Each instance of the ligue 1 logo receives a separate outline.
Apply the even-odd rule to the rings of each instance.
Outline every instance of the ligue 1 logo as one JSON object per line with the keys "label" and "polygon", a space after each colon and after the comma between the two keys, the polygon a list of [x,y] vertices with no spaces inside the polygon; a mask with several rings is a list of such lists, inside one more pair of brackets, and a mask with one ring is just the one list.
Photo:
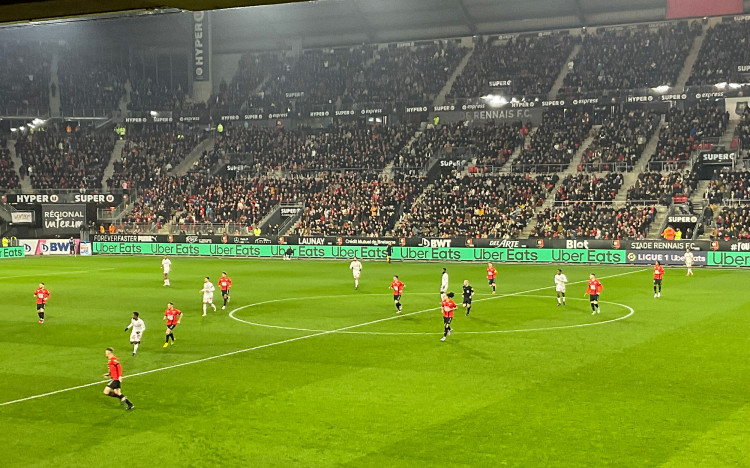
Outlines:
{"label": "ligue 1 logo", "polygon": [[537,244],[538,248],[543,248],[544,246],[544,239],[542,238],[538,239],[537,240]]}

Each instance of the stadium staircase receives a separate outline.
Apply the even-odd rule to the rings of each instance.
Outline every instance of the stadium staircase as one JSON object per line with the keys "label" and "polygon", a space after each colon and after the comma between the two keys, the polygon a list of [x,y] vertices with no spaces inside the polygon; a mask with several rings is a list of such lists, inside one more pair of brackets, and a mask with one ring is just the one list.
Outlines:
{"label": "stadium staircase", "polygon": [[132,87],[129,79],[124,83],[125,92],[124,96],[120,99],[119,103],[118,108],[120,112],[120,116],[126,116],[128,113],[128,106],[130,103]]}
{"label": "stadium staircase", "polygon": [[445,103],[446,96],[450,91],[457,77],[461,74],[474,52],[474,45],[472,45],[467,52],[449,78],[446,83],[433,101],[433,106],[439,106]]}
{"label": "stadium staircase", "polygon": [[[49,103],[50,109],[50,117],[61,117],[61,110],[60,89],[58,75],[59,56],[55,53],[52,58],[50,69]],[[56,92],[52,94],[52,85],[56,87]]]}
{"label": "stadium staircase", "polygon": [[[20,169],[22,165],[21,159],[16,153],[15,144],[16,146],[16,140],[7,140],[7,148],[9,151],[9,155],[14,165],[15,170],[19,172],[19,177],[20,175]],[[30,179],[27,175],[26,177],[20,177],[20,188],[23,193],[34,193],[31,184]]]}
{"label": "stadium staircase", "polygon": [[702,24],[702,30],[700,35],[695,38],[690,51],[683,65],[683,67],[677,78],[675,85],[676,88],[681,89],[685,86],[692,72],[695,63],[697,59],[706,35],[709,24]]}
{"label": "stadium staircase", "polygon": [[202,156],[204,151],[211,151],[214,147],[215,141],[215,137],[211,137],[204,140],[197,145],[178,166],[174,167],[169,173],[169,175],[181,176],[186,174]]}
{"label": "stadium staircase", "polygon": [[502,168],[500,172],[503,173],[508,173],[512,172],[512,166],[515,161],[520,155],[524,148],[528,148],[531,142],[531,139],[537,131],[539,127],[533,127],[526,136],[523,144],[514,150],[508,160]]}
{"label": "stadium staircase", "polygon": [[730,120],[725,131],[722,135],[719,140],[718,146],[723,146],[727,150],[731,150],[731,144],[735,136],[736,129],[740,122],[739,120]]}
{"label": "stadium staircase", "polygon": [[[110,157],[109,162],[105,168],[102,178],[101,183],[101,187],[108,187],[107,182],[114,174],[114,164],[121,159],[123,149],[125,148],[126,140],[116,140],[116,141]],[[113,187],[109,187],[110,191]]]}
{"label": "stadium staircase", "polygon": [[[555,198],[555,194],[562,184],[565,178],[569,175],[574,175],[578,173],[578,165],[584,153],[591,145],[599,132],[601,125],[593,126],[589,135],[582,143],[572,159],[571,162],[565,171],[558,173],[560,179],[550,192],[550,194],[539,209],[535,211],[538,212],[553,206]],[[528,224],[521,233],[521,238],[528,238],[533,229],[535,228],[538,222],[537,217],[532,217]]]}
{"label": "stadium staircase", "polygon": [[561,87],[563,86],[564,80],[568,73],[569,72],[568,63],[575,58],[578,54],[581,48],[581,44],[576,44],[570,54],[568,58],[563,65],[561,70],[550,91],[548,94],[548,99],[555,99]]}
{"label": "stadium staircase", "polygon": [[614,200],[616,202],[623,202],[627,201],[627,193],[629,188],[634,185],[638,177],[638,175],[647,170],[649,160],[654,154],[659,141],[659,134],[665,123],[661,123],[647,143],[640,157],[632,171],[624,173],[623,178],[623,183]]}

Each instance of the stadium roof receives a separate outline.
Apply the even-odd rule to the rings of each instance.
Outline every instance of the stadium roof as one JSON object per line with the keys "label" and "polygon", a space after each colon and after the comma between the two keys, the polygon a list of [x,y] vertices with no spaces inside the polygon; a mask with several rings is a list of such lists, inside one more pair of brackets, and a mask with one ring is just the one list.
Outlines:
{"label": "stadium roof", "polygon": [[[233,43],[239,51],[287,48],[294,44],[304,48],[374,42],[406,41],[440,37],[452,37],[496,33],[532,31],[665,20],[667,0],[378,0],[320,0],[312,2],[298,2],[293,0],[41,0],[0,1],[0,21],[6,22],[66,17],[128,11],[137,15],[158,16],[153,13],[224,8],[213,13],[213,28],[215,52],[231,52]],[[154,39],[145,30],[137,39],[142,40]],[[231,7],[265,4],[240,10]],[[750,8],[750,0],[745,0],[745,12]],[[116,29],[109,32],[115,37],[118,33]]]}

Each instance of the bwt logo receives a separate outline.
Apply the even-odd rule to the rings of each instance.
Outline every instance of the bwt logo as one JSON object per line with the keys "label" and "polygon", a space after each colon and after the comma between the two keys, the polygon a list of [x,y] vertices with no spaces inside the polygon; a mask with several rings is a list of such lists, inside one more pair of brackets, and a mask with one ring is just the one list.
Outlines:
{"label": "bwt logo", "polygon": [[51,242],[47,242],[41,243],[42,252],[67,252],[69,249],[69,244],[67,241],[63,242]]}
{"label": "bwt logo", "polygon": [[436,248],[437,247],[451,247],[451,239],[429,239],[421,238],[421,246]]}

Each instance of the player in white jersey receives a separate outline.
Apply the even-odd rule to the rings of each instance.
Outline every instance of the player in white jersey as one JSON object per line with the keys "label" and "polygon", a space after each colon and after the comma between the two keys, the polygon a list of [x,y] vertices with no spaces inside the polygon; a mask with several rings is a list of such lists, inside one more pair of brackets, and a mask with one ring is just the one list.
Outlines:
{"label": "player in white jersey", "polygon": [[442,269],[441,281],[440,294],[442,300],[443,295],[447,293],[448,292],[449,284],[449,276],[446,267]]}
{"label": "player in white jersey", "polygon": [[142,336],[142,335],[146,328],[145,324],[143,320],[139,318],[139,312],[133,312],[130,325],[127,326],[125,330],[126,331],[132,328],[132,331],[130,337],[130,343],[133,344],[133,351],[132,355],[135,355],[139,346]]}
{"label": "player in white jersey", "polygon": [[170,286],[169,275],[169,274],[171,270],[171,262],[166,255],[165,255],[162,260],[161,264],[162,264],[164,284],[162,285],[166,286]]}
{"label": "player in white jersey", "polygon": [[210,278],[208,276],[204,278],[204,286],[200,291],[203,295],[203,316],[207,316],[207,305],[210,304],[214,311],[217,311],[216,307],[213,302],[213,294],[215,290],[214,285],[210,282]]}
{"label": "player in white jersey", "polygon": [[362,270],[362,263],[355,257],[350,263],[349,267],[352,271],[355,286],[355,290],[358,289],[359,278]]}
{"label": "player in white jersey", "polygon": [[689,250],[691,249],[686,249],[686,252],[684,257],[684,261],[687,268],[687,271],[686,276],[692,276],[693,274],[692,268],[694,264],[694,254]]}
{"label": "player in white jersey", "polygon": [[562,270],[558,269],[554,279],[556,291],[558,306],[562,305],[564,306],[566,305],[565,300],[566,284],[568,280],[565,274],[563,274]]}

